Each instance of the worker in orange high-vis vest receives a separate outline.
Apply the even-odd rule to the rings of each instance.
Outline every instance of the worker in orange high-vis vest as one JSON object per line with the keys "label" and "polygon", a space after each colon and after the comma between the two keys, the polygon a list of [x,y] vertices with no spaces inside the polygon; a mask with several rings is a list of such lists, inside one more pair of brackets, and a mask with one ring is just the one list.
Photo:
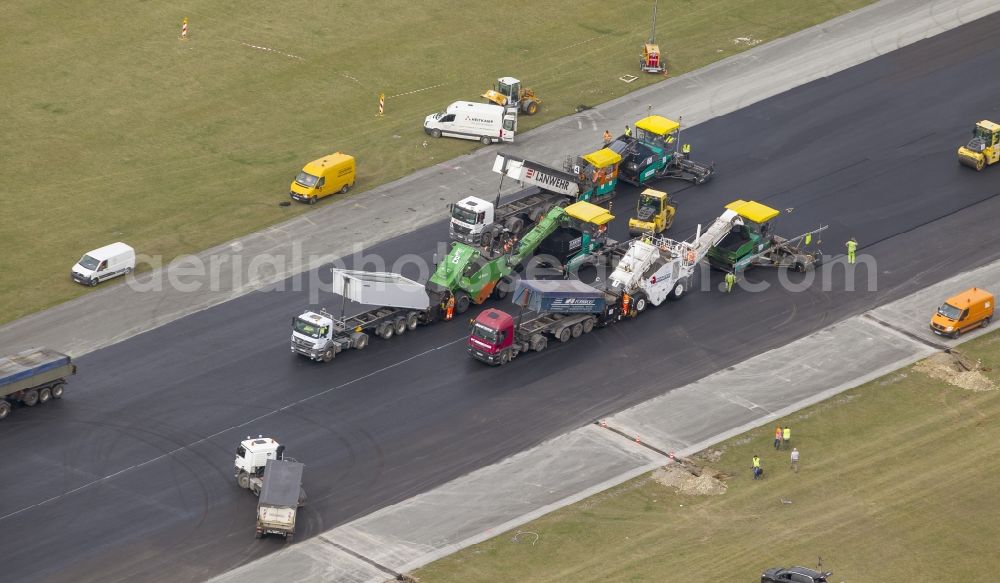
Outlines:
{"label": "worker in orange high-vis vest", "polygon": [[623,293],[622,299],[623,311],[623,315],[628,316],[629,314],[629,310],[631,299],[628,293]]}
{"label": "worker in orange high-vis vest", "polygon": [[780,450],[780,448],[783,436],[783,430],[781,426],[777,426],[775,430],[774,439],[774,447],[776,450]]}
{"label": "worker in orange high-vis vest", "polygon": [[453,318],[455,306],[455,300],[454,295],[451,294],[450,293],[445,307],[445,320],[449,321]]}

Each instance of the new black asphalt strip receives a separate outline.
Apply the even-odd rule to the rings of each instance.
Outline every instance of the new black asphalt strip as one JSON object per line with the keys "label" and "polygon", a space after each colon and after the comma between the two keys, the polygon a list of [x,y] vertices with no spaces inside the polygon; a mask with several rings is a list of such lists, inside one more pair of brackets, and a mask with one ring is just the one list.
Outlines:
{"label": "new black asphalt strip", "polygon": [[[846,291],[843,265],[801,293],[780,288],[775,271],[750,272],[748,281],[772,283],[768,291],[719,293],[717,273],[710,288],[622,324],[522,358],[502,369],[489,368],[465,356],[463,321],[426,327],[387,342],[376,338],[364,352],[347,352],[325,366],[289,354],[289,320],[307,304],[307,292],[256,292],[83,357],[64,399],[30,411],[18,411],[0,425],[5,454],[1,460],[0,545],[8,549],[0,575],[2,581],[198,581],[279,549],[279,539],[253,539],[255,497],[236,486],[231,471],[235,445],[248,435],[269,434],[287,445],[289,454],[305,463],[309,505],[301,510],[297,541],[409,497],[543,441],[950,276],[1000,257],[1000,167],[977,173],[957,164],[955,152],[979,119],[1000,118],[1000,54],[999,13],[691,129],[685,135],[698,159],[715,159],[719,172],[710,184],[692,189],[684,183],[663,183],[681,205],[672,236],[685,239],[722,212],[723,205],[737,198],[753,199],[786,211],[776,228],[788,236],[828,223],[819,245],[827,255],[841,255],[852,235],[874,260],[877,289],[867,290],[869,269],[859,266],[853,292]],[[448,234],[444,216],[440,223],[367,250],[390,259],[418,250],[430,251]],[[619,239],[636,198],[636,188],[622,188],[613,208]]]}

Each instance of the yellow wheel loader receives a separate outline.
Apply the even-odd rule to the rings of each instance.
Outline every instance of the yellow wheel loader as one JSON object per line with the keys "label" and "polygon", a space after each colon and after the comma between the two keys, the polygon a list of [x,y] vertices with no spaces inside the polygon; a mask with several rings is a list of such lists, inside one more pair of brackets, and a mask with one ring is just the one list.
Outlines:
{"label": "yellow wheel loader", "polygon": [[960,164],[982,171],[987,165],[991,165],[1000,161],[1000,125],[990,121],[984,120],[977,123],[973,131],[973,137],[967,145],[958,149],[958,156]]}
{"label": "yellow wheel loader", "polygon": [[503,106],[509,106],[528,115],[534,115],[539,110],[542,100],[536,96],[533,90],[529,88],[522,88],[520,80],[510,77],[503,77],[498,79],[494,88],[487,91],[481,96],[491,102]]}

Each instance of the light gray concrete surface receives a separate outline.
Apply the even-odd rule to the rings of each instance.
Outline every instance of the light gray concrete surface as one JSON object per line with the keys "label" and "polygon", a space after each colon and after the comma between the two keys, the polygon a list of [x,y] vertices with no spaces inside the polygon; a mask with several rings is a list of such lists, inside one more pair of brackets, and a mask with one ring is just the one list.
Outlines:
{"label": "light gray concrete surface", "polygon": [[254,581],[340,581],[360,583],[384,582],[395,573],[405,573],[458,550],[513,529],[537,517],[669,463],[669,458],[633,441],[637,435],[643,444],[683,457],[903,367],[936,352],[935,344],[951,347],[988,332],[976,329],[957,340],[940,340],[927,329],[927,321],[944,298],[974,285],[1000,291],[1000,261],[922,289],[917,293],[830,326],[818,332],[605,419],[608,429],[588,425],[415,497],[329,531],[323,535],[244,566],[212,580],[217,583],[241,582],[252,576]]}
{"label": "light gray concrete surface", "polygon": [[[367,246],[443,219],[444,205],[471,194],[490,199],[496,194],[498,178],[490,169],[498,147],[493,146],[415,173],[398,181],[318,207],[300,217],[198,254],[199,263],[218,266],[217,276],[193,273],[181,262],[140,276],[130,284],[113,284],[66,303],[0,327],[0,353],[20,351],[33,346],[46,346],[79,356],[313,268]],[[657,113],[679,118],[690,126],[730,112],[812,80],[821,78],[895,49],[955,27],[1000,9],[996,0],[886,0],[788,37],[764,44],[700,70],[674,78],[518,136],[518,143],[504,149],[541,162],[560,163],[568,154],[582,153],[599,144],[604,128],[619,128],[646,115],[648,105]],[[161,291],[135,291],[157,280],[165,282]],[[168,283],[172,277],[197,290],[185,292]],[[274,257],[260,269],[252,268],[253,258]],[[517,188],[508,181],[505,193]]]}

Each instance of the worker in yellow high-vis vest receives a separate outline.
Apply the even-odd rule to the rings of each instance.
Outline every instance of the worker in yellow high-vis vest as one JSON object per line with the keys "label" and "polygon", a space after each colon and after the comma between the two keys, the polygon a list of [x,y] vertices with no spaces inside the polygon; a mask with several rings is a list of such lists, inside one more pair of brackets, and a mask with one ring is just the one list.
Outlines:
{"label": "worker in yellow high-vis vest", "polygon": [[851,264],[856,264],[856,252],[858,244],[856,240],[853,237],[847,241],[846,245],[847,249],[848,263]]}

